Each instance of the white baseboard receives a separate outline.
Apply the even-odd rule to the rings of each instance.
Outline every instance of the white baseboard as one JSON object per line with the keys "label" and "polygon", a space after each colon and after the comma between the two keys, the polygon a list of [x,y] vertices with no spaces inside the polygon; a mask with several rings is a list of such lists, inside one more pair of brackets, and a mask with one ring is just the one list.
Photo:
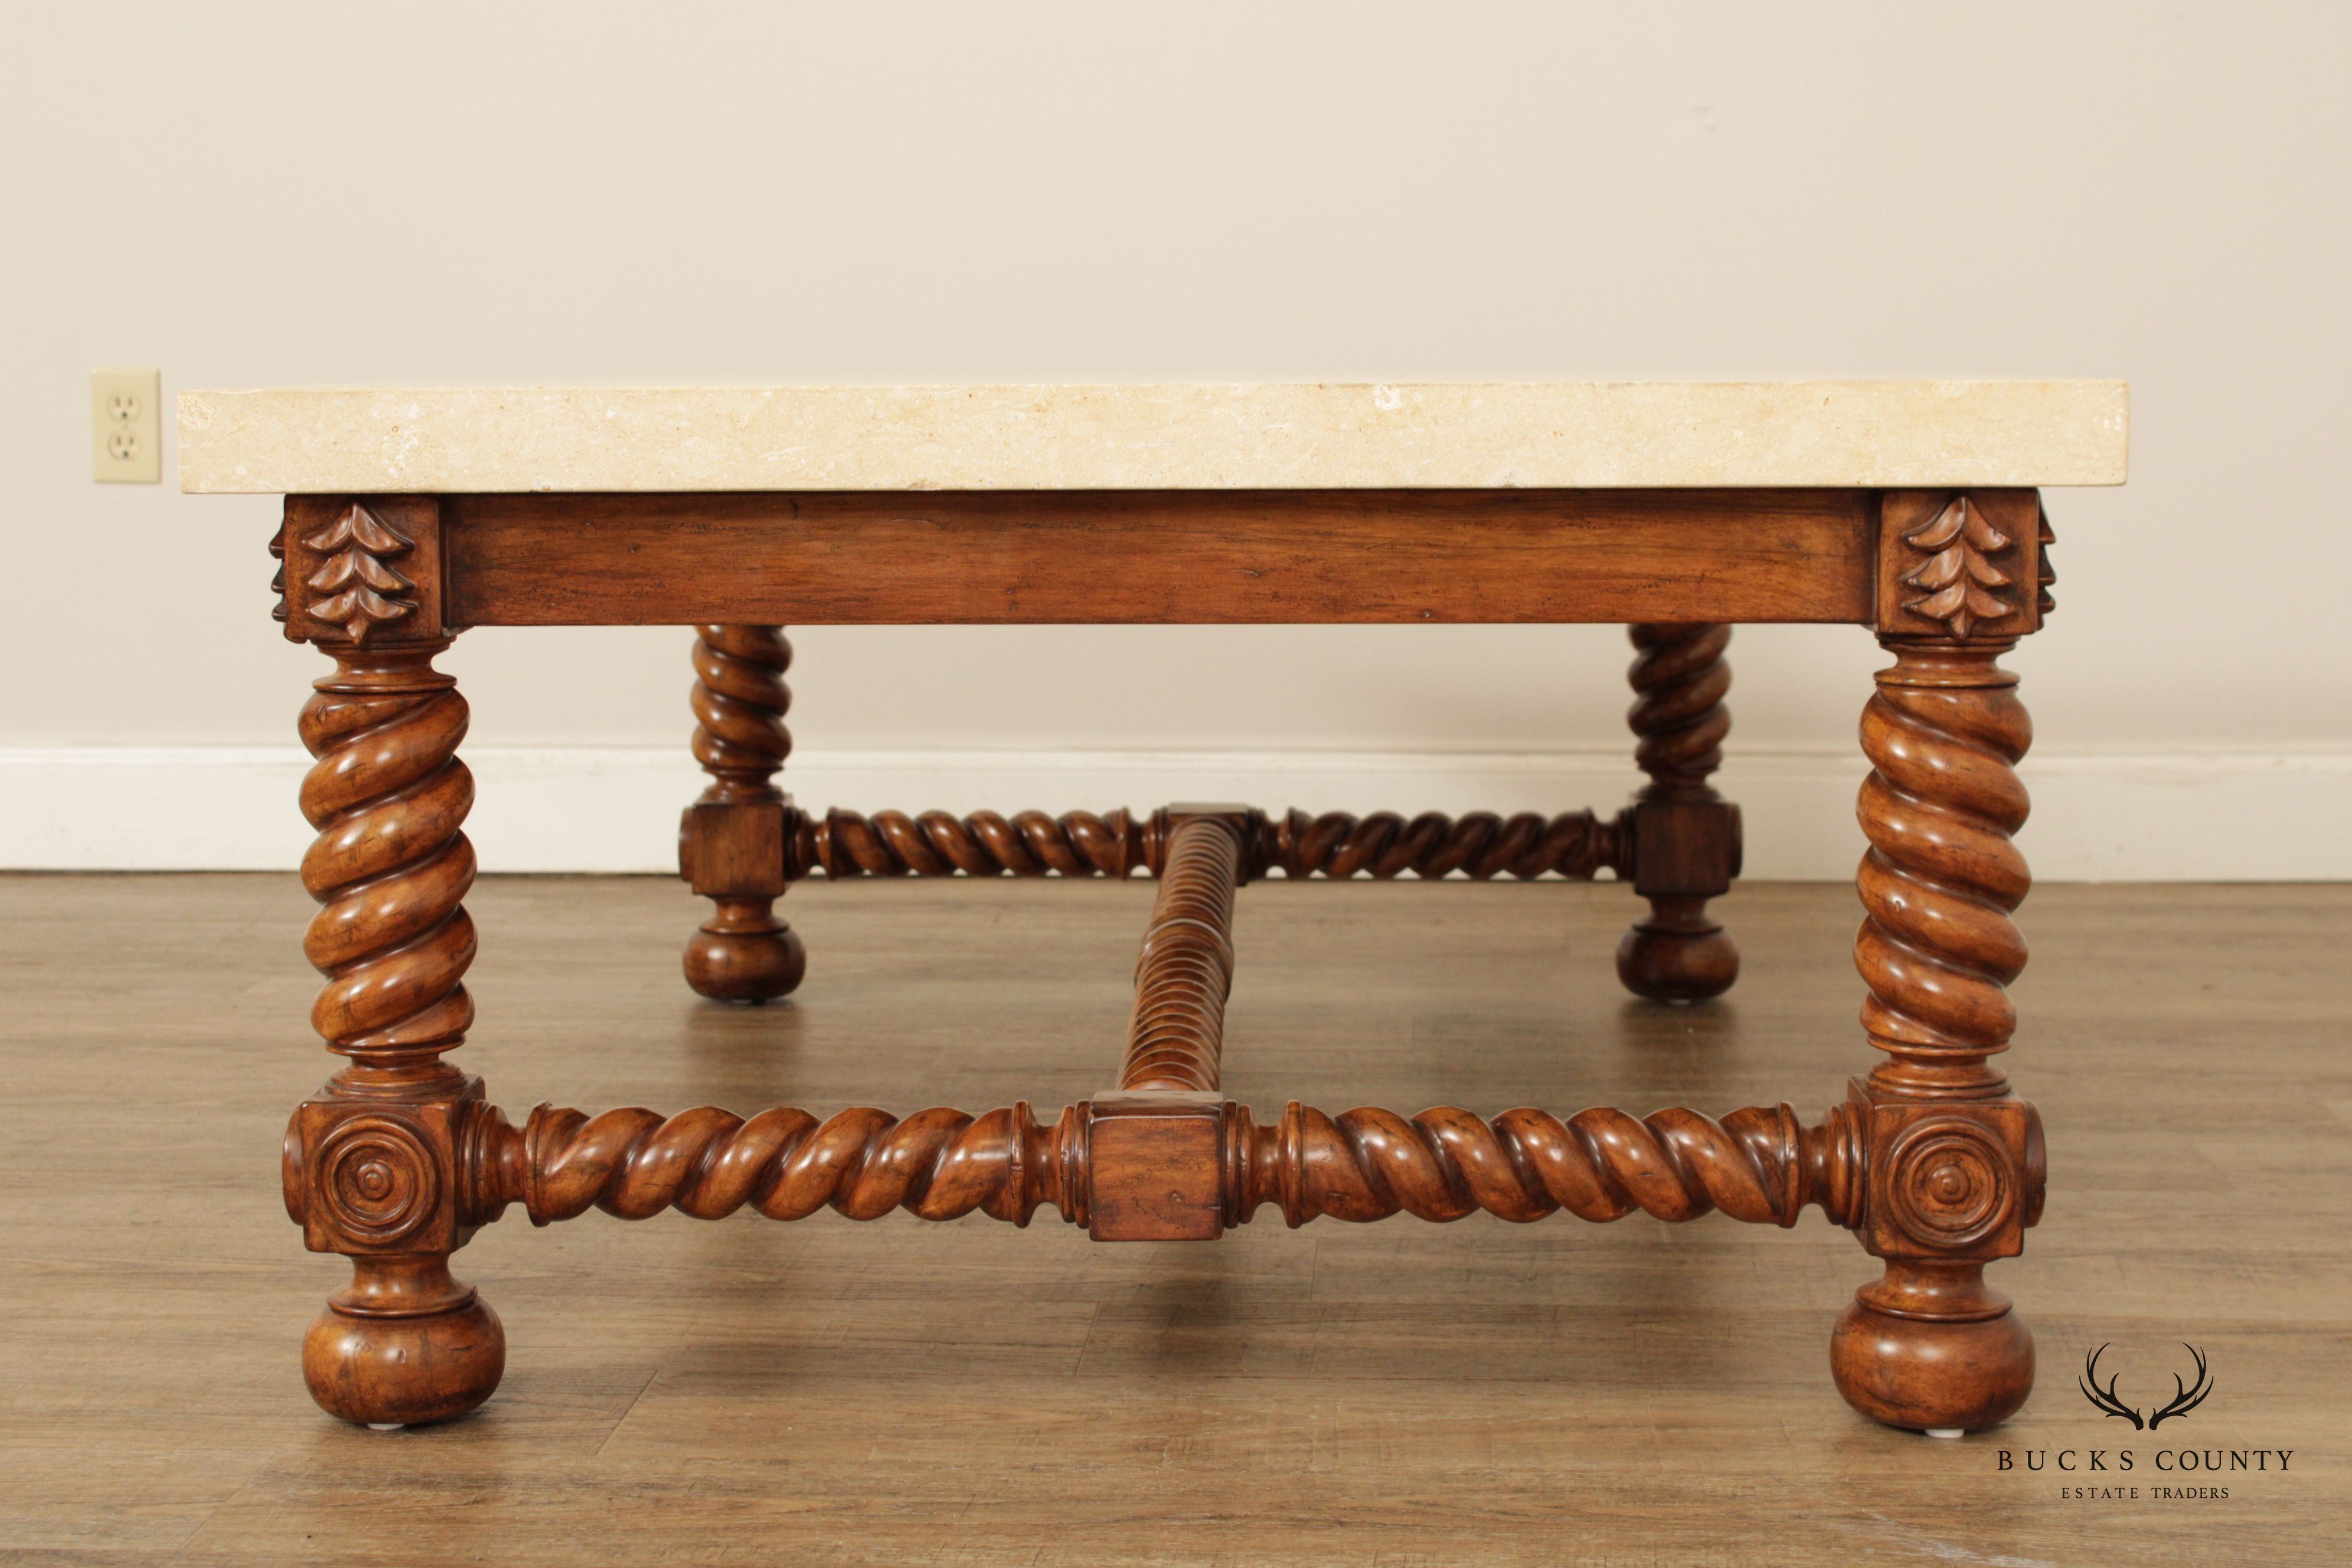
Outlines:
{"label": "white baseboard", "polygon": [[[1622,751],[1538,753],[906,751],[795,752],[786,780],[803,804],[871,809],[1146,807],[1173,800],[1240,799],[1272,808],[1423,810],[1613,808],[1640,780]],[[2021,843],[2042,880],[2352,880],[2352,752],[2035,755],[2023,769],[2036,805]],[[292,748],[0,748],[0,868],[95,870],[291,869],[310,839],[294,803],[307,759]],[[468,748],[480,797],[467,826],[486,869],[498,872],[674,872],[677,816],[703,781],[680,748]],[[1744,811],[1749,879],[1845,879],[1864,847],[1852,807],[1864,766],[1857,752],[1736,748],[1719,781]]]}

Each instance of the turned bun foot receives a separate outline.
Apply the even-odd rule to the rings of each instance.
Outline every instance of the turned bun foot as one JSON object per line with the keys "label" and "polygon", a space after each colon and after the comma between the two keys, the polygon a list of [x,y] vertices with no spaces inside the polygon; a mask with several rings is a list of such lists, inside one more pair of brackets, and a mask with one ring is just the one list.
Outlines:
{"label": "turned bun foot", "polygon": [[[446,1420],[479,1406],[497,1389],[505,1366],[505,1336],[499,1316],[467,1286],[448,1278],[446,1258],[422,1259],[354,1259],[361,1275],[352,1289],[337,1292],[306,1333],[303,1351],[304,1379],[314,1400],[331,1415],[379,1429]],[[438,1311],[409,1312],[409,1307],[447,1301]]]}
{"label": "turned bun foot", "polygon": [[1661,913],[1634,924],[1621,941],[1616,954],[1616,970],[1623,985],[1635,994],[1658,1002],[1697,1002],[1721,995],[1736,982],[1739,968],[1739,951],[1721,924],[1701,914]]}
{"label": "turned bun foot", "polygon": [[[1831,1349],[1832,1368],[1838,1389],[1850,1406],[1884,1424],[1942,1436],[1992,1427],[2021,1408],[2031,1391],[2035,1372],[2032,1333],[1999,1293],[1984,1289],[1979,1279],[1933,1279],[1928,1270],[1907,1270],[1890,1263],[1887,1280],[1860,1290],[1833,1330]],[[1990,1314],[1937,1319],[1900,1316],[1881,1309],[1897,1297],[1928,1310]]]}
{"label": "turned bun foot", "polygon": [[788,994],[802,982],[806,967],[806,952],[799,936],[780,921],[767,921],[764,929],[731,930],[701,927],[690,939],[684,954],[683,969],[687,981],[695,992],[711,999],[745,1004],[764,1003]]}

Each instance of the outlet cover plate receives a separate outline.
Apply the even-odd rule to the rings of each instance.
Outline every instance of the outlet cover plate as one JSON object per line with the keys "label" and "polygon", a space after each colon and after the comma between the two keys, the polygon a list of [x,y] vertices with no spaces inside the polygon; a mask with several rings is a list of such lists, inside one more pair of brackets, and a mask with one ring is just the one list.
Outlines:
{"label": "outlet cover plate", "polygon": [[160,483],[162,475],[160,373],[153,369],[93,371],[91,377],[91,419],[93,477],[99,482]]}

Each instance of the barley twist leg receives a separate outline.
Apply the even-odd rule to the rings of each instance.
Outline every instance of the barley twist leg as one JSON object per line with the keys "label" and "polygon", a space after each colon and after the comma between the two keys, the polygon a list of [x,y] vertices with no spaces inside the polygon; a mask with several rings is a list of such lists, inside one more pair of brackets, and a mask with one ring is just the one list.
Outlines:
{"label": "barley twist leg", "polygon": [[1597,819],[1589,810],[1557,815],[1469,813],[1457,818],[1432,812],[1411,817],[1382,811],[1360,817],[1338,812],[1314,815],[1293,809],[1263,824],[1260,854],[1263,863],[1292,879],[1320,875],[1339,879],[1363,874],[1386,880],[1406,873],[1434,880],[1458,871],[1475,880],[1503,876],[1531,880],[1550,872],[1570,879],[1591,880],[1600,869],[1621,864],[1617,824]]}
{"label": "barley twist leg", "polygon": [[1219,816],[1192,816],[1180,821],[1169,835],[1168,856],[1139,958],[1128,1045],[1119,1081],[1121,1090],[1215,1090],[1220,1085],[1223,1017],[1235,968],[1231,933],[1235,895],[1243,871],[1243,826]]}
{"label": "barley twist leg", "polygon": [[389,647],[329,646],[339,664],[303,709],[299,732],[316,760],[301,788],[302,810],[319,834],[301,865],[304,884],[322,907],[309,926],[305,952],[328,979],[312,1011],[318,1031],[349,1063],[296,1113],[286,1144],[286,1201],[312,1249],[349,1255],[354,1277],[313,1323],[304,1344],[304,1378],[320,1406],[347,1420],[382,1426],[446,1419],[478,1405],[495,1388],[504,1370],[504,1334],[498,1317],[447,1266],[474,1223],[461,1195],[464,1142],[484,1111],[480,1083],[441,1059],[462,1042],[474,1012],[462,978],[475,953],[475,931],[460,901],[474,878],[474,855],[460,828],[474,796],[471,777],[455,752],[467,729],[467,704],[431,661],[446,641]]}
{"label": "barley twist leg", "polygon": [[[797,816],[787,864],[793,878],[821,871],[828,877],[906,876],[1128,877],[1139,868],[1158,874],[1167,850],[1152,816],[1125,811],[1013,814],[880,811],[868,816],[836,807],[819,816]],[[1590,880],[1602,868],[1622,868],[1619,823],[1581,811],[1544,816],[1473,811],[1457,818],[1438,813],[1313,814],[1292,810],[1258,818],[1254,825],[1252,854],[1258,867],[1290,877],[1444,878],[1457,871],[1472,879],[1559,877]]]}
{"label": "barley twist leg", "polygon": [[1057,817],[1032,809],[1009,817],[988,811],[960,816],[945,811],[859,813],[835,807],[820,817],[799,817],[789,868],[794,877],[821,869],[829,878],[919,876],[1127,877],[1139,868],[1156,868],[1158,849],[1149,821],[1119,809],[1099,814],[1074,810]]}
{"label": "barley twist leg", "polygon": [[[1246,1108],[1229,1101],[1213,1109],[1219,1139],[1208,1152],[1213,1193],[1228,1225],[1244,1224],[1270,1204],[1294,1226],[1321,1216],[1364,1224],[1402,1214],[1444,1224],[1482,1212],[1523,1224],[1561,1212],[1601,1223],[1641,1212],[1675,1223],[1718,1212],[1741,1222],[1791,1226],[1808,1204],[1848,1222],[1858,1201],[1859,1157],[1843,1107],[1809,1126],[1788,1106],[1740,1109],[1717,1120],[1678,1107],[1636,1118],[1615,1109],[1589,1109],[1564,1119],[1528,1108],[1486,1120],[1461,1108],[1440,1107],[1410,1116],[1367,1107],[1331,1116],[1293,1101],[1275,1123],[1258,1125]],[[800,1220],[827,1207],[852,1220],[872,1220],[899,1210],[933,1221],[976,1213],[1024,1226],[1041,1203],[1087,1226],[1112,1175],[1100,1104],[1069,1106],[1042,1125],[1024,1103],[976,1115],[939,1107],[900,1118],[866,1107],[824,1118],[787,1106],[745,1118],[709,1106],[667,1116],[635,1107],[595,1114],[539,1106],[520,1130],[491,1112],[480,1142],[484,1212],[520,1202],[538,1225],[572,1219],[593,1208],[633,1221],[671,1209],[711,1220],[748,1208],[773,1220]]]}
{"label": "barley twist leg", "polygon": [[797,818],[788,797],[772,782],[792,750],[784,718],[791,701],[784,678],[792,650],[778,626],[711,625],[698,627],[692,705],[698,721],[692,742],[694,755],[711,781],[681,826],[681,868],[697,891],[711,899],[715,909],[687,945],[683,970],[691,987],[705,997],[741,1003],[762,1003],[792,993],[804,975],[806,960],[802,941],[774,910],[786,886],[784,858]]}
{"label": "barley twist leg", "polygon": [[1649,779],[1625,814],[1623,834],[1630,842],[1632,879],[1653,910],[1630,929],[1616,952],[1617,972],[1627,989],[1654,1001],[1695,1002],[1721,994],[1737,980],[1738,946],[1706,910],[1707,900],[1727,891],[1739,867],[1739,825],[1737,808],[1724,802],[1708,781],[1719,765],[1731,719],[1723,700],[1729,689],[1728,626],[1718,624],[1659,624],[1629,627],[1637,654],[1628,676],[1637,696],[1627,719],[1638,739],[1635,759]]}
{"label": "barley twist leg", "polygon": [[2033,1337],[2004,1297],[1982,1280],[1986,1263],[2016,1253],[2041,1210],[2043,1164],[2039,1121],[1990,1059],[2007,1048],[2016,1020],[2005,986],[2024,968],[2027,949],[2011,916],[2029,889],[2030,874],[2011,837],[2025,822],[2029,801],[2013,768],[2031,742],[2031,722],[1998,658],[2010,643],[1885,641],[1897,663],[1881,673],[1861,725],[1871,769],[1858,810],[1870,846],[1856,876],[1865,914],[1853,952],[1869,993],[1861,1014],[1866,1035],[1885,1058],[1853,1088],[1848,1104],[1867,1151],[1870,1183],[1857,1226],[1866,1247],[1884,1261],[1883,1278],[1860,1290],[1832,1334],[1832,1369],[1843,1395],[1859,1410],[1890,1425],[1950,1433],[1992,1426],[2019,1409],[2032,1387]]}
{"label": "barley twist leg", "polygon": [[928,1220],[950,1220],[976,1211],[1024,1226],[1040,1201],[1070,1210],[1066,1184],[1073,1166],[1076,1116],[1067,1110],[1054,1128],[1039,1127],[1025,1102],[978,1115],[936,1107],[900,1119],[873,1108],[848,1109],[823,1121],[798,1108],[775,1108],[746,1119],[707,1106],[666,1118],[649,1110],[624,1109],[595,1115],[539,1107],[520,1131],[499,1121],[488,1162],[497,1184],[495,1202],[522,1202],[536,1225],[574,1217],[593,1206],[623,1218],[640,1220],[673,1207],[698,1218],[719,1219],[748,1205],[769,1218],[795,1221],[827,1206],[853,1220],[873,1220],[900,1208]]}
{"label": "barley twist leg", "polygon": [[1803,1127],[1789,1107],[1737,1110],[1718,1121],[1690,1110],[1671,1108],[1639,1119],[1612,1109],[1586,1110],[1564,1121],[1538,1109],[1512,1110],[1488,1121],[1465,1110],[1439,1107],[1408,1118],[1382,1109],[1356,1109],[1333,1117],[1293,1101],[1272,1127],[1244,1127],[1239,1224],[1262,1203],[1276,1203],[1293,1226],[1318,1215],[1367,1223],[1402,1212],[1444,1223],[1482,1211],[1522,1224],[1564,1210],[1588,1221],[1607,1222],[1639,1211],[1678,1223],[1717,1210],[1741,1221],[1790,1226],[1806,1203],[1841,1204],[1849,1183],[1843,1144],[1831,1131]]}

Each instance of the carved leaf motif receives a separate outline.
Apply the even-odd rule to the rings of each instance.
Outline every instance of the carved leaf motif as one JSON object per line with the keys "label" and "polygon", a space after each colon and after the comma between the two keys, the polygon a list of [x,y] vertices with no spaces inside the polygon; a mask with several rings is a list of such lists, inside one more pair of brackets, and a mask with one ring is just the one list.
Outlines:
{"label": "carved leaf motif", "polygon": [[2038,574],[2037,606],[2039,614],[2046,618],[2054,609],[2054,598],[2050,590],[2057,578],[2051,558],[2050,548],[2054,542],[2054,532],[2048,518],[2046,508],[2038,509]]}
{"label": "carved leaf motif", "polygon": [[412,548],[412,542],[401,535],[370,510],[356,502],[346,509],[327,529],[304,540],[305,544],[322,552],[340,550],[355,543],[365,552],[379,555],[398,554]]}
{"label": "carved leaf motif", "polygon": [[328,557],[306,581],[310,588],[331,596],[311,605],[311,614],[320,621],[341,626],[354,645],[363,645],[376,626],[403,618],[416,610],[415,601],[396,596],[414,586],[383,559],[410,550],[414,544],[365,507],[353,502],[330,526],[302,540],[305,546]]}
{"label": "carved leaf motif", "polygon": [[310,585],[322,591],[339,591],[356,580],[380,592],[395,593],[412,586],[407,581],[376,557],[351,548],[333,556],[310,578]]}
{"label": "carved leaf motif", "polygon": [[1921,597],[1906,602],[1905,607],[1927,617],[1944,622],[1956,637],[1969,637],[1978,622],[2001,619],[2017,613],[2015,605],[1992,590],[2011,586],[2011,578],[1988,558],[2012,543],[1964,494],[1956,496],[1934,519],[1905,536],[1906,542],[1931,557],[1900,581],[1924,591]]}

